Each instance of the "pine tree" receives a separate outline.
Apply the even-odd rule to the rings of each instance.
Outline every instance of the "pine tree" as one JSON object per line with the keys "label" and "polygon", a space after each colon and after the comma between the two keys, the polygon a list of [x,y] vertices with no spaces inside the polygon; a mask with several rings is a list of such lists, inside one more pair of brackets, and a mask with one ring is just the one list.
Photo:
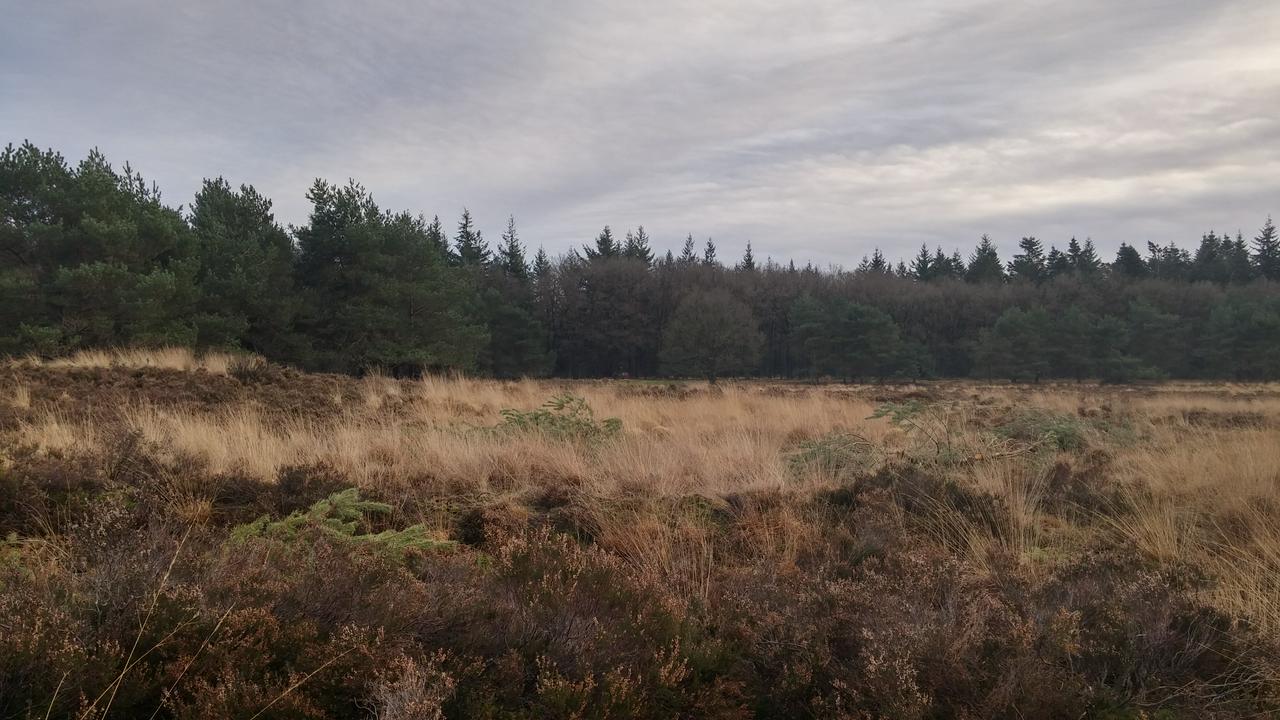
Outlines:
{"label": "pine tree", "polygon": [[1003,282],[1005,278],[1004,268],[994,244],[988,236],[984,234],[970,259],[966,272],[965,279],[972,283],[990,283]]}
{"label": "pine tree", "polygon": [[750,241],[748,241],[746,247],[743,258],[737,267],[737,269],[747,272],[754,272],[757,268],[754,258],[752,247]]}
{"label": "pine tree", "polygon": [[609,259],[616,257],[620,254],[620,248],[614,238],[610,227],[607,224],[596,238],[594,247],[590,246],[583,246],[588,260]]}
{"label": "pine tree", "polygon": [[1226,238],[1220,239],[1213,230],[1204,235],[1192,261],[1190,276],[1192,281],[1225,282],[1227,277],[1223,242]]}
{"label": "pine tree", "polygon": [[1259,275],[1269,280],[1280,281],[1280,237],[1272,219],[1269,215],[1258,236],[1253,240],[1253,263]]}
{"label": "pine tree", "polygon": [[697,262],[697,257],[695,251],[695,243],[691,233],[686,239],[680,256],[678,262],[683,265],[691,265]]}
{"label": "pine tree", "polygon": [[1050,250],[1046,257],[1046,278],[1051,279],[1072,275],[1075,269],[1068,254],[1060,251],[1055,247],[1051,246]]}
{"label": "pine tree", "polygon": [[[867,274],[890,275],[894,274],[893,267],[887,260],[879,248],[875,248],[870,258],[864,256],[861,261],[857,269],[858,273]],[[816,272],[810,263],[807,269]]]}
{"label": "pine tree", "polygon": [[628,231],[622,253],[623,257],[641,261],[648,265],[653,265],[653,254],[650,245],[650,240],[642,224],[634,233]]}
{"label": "pine tree", "polygon": [[1136,248],[1122,242],[1117,252],[1116,258],[1112,266],[1113,272],[1122,277],[1136,279],[1148,276],[1148,268]]}
{"label": "pine tree", "polygon": [[1023,252],[1014,255],[1012,260],[1008,265],[1009,277],[1039,284],[1046,276],[1046,268],[1042,245],[1035,237],[1023,237],[1019,243],[1019,247]]}
{"label": "pine tree", "polygon": [[1094,250],[1092,237],[1091,238],[1084,238],[1084,247],[1080,250],[1079,254],[1075,259],[1075,271],[1083,275],[1092,275],[1102,269],[1102,260],[1098,259],[1098,251]]}
{"label": "pine tree", "polygon": [[496,262],[500,270],[507,276],[521,282],[528,280],[529,270],[526,260],[524,247],[518,239],[513,216],[509,216],[508,226],[504,232],[497,250]]}
{"label": "pine tree", "polygon": [[705,245],[703,255],[703,265],[713,266],[718,264],[716,256],[716,246],[712,239],[708,238]]}
{"label": "pine tree", "polygon": [[1225,281],[1231,283],[1246,283],[1257,276],[1250,256],[1249,249],[1242,232],[1238,231],[1235,240],[1229,240],[1224,236],[1222,246],[1223,262],[1225,274]]}
{"label": "pine tree", "polygon": [[1149,241],[1147,265],[1151,275],[1157,279],[1172,280],[1182,280],[1187,278],[1191,272],[1192,264],[1190,254],[1172,243],[1167,246],[1161,246]]}
{"label": "pine tree", "polygon": [[922,244],[907,273],[911,277],[920,282],[927,282],[935,277],[936,269],[933,258],[929,252],[926,245]]}
{"label": "pine tree", "polygon": [[491,259],[491,252],[481,233],[474,226],[473,221],[468,209],[464,208],[463,213],[458,225],[458,230],[454,240],[457,262],[464,266],[482,266],[488,264]]}
{"label": "pine tree", "polygon": [[250,186],[241,186],[237,193],[223,178],[205,181],[192,206],[189,220],[196,242],[196,252],[200,262],[197,278],[202,295],[197,342],[203,345],[244,346],[264,356],[303,361],[301,339],[294,329],[299,306],[293,278],[293,247],[289,237],[275,222],[271,209],[272,203]]}
{"label": "pine tree", "polygon": [[442,258],[449,258],[451,253],[449,246],[449,241],[443,229],[442,224],[438,215],[436,215],[426,229],[427,241],[438,254]]}

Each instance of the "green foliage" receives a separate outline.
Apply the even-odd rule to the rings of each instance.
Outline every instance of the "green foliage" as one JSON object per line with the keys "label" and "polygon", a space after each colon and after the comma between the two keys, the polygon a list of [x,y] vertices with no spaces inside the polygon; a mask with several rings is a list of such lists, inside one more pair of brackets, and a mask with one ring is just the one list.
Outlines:
{"label": "green foliage", "polygon": [[902,402],[887,402],[880,405],[868,419],[885,419],[918,440],[919,446],[914,453],[917,458],[943,464],[955,463],[965,459],[972,454],[962,447],[959,438],[961,422],[953,403],[929,403],[915,399]]}
{"label": "green foliage", "polygon": [[922,365],[927,366],[927,359],[919,357],[918,347],[905,354],[897,326],[887,314],[874,308],[840,299],[824,304],[809,296],[804,296],[793,304],[790,317],[800,365],[812,376],[828,375],[846,380],[861,377],[885,377],[904,369],[914,375]]}
{"label": "green foliage", "polygon": [[662,360],[664,370],[669,374],[703,376],[713,383],[722,375],[749,372],[758,361],[762,339],[750,308],[727,291],[712,290],[693,292],[681,302],[663,337]]}
{"label": "green foliage", "polygon": [[279,520],[272,520],[266,514],[252,522],[232,528],[231,541],[239,544],[256,537],[272,538],[287,542],[294,542],[307,532],[319,532],[340,541],[362,543],[393,553],[400,553],[413,549],[432,549],[454,546],[453,542],[429,538],[425,526],[415,525],[399,530],[388,529],[378,533],[360,533],[361,528],[367,524],[366,515],[391,513],[390,505],[360,498],[358,488],[350,488],[316,502],[305,512],[295,512]]}
{"label": "green foliage", "polygon": [[0,353],[54,356],[88,347],[150,345],[238,348],[305,369],[359,373],[377,366],[399,376],[455,369],[495,376],[637,377],[659,375],[890,378],[989,376],[1017,381],[1065,378],[1128,382],[1166,377],[1259,380],[1280,378],[1276,303],[1280,301],[1280,241],[1270,219],[1253,239],[1206,233],[1192,253],[1173,244],[1122,245],[1111,264],[1101,263],[1090,241],[1068,243],[1064,252],[1024,237],[1006,267],[995,239],[984,236],[968,257],[922,246],[909,267],[877,250],[853,273],[759,260],[752,246],[735,267],[718,261],[714,241],[700,254],[690,234],[682,252],[661,260],[643,226],[619,238],[606,226],[592,244],[554,260],[540,249],[531,268],[511,217],[495,253],[487,246],[477,219],[464,210],[452,242],[440,220],[385,211],[362,186],[316,182],[307,194],[313,208],[306,224],[285,229],[275,222],[271,201],[249,185],[234,186],[220,178],[206,180],[186,212],[161,202],[160,191],[127,166],[117,170],[96,150],[77,164],[29,143],[0,151]]}
{"label": "green foliage", "polygon": [[870,468],[879,456],[879,450],[873,443],[860,436],[846,433],[834,433],[816,439],[802,442],[787,458],[788,465],[795,474],[815,473],[839,479],[849,479],[853,474]]}
{"label": "green foliage", "polygon": [[1050,412],[1042,409],[1025,409],[1016,413],[1004,423],[996,428],[997,433],[1007,438],[1029,442],[1046,442],[1060,450],[1077,450],[1085,447],[1088,424],[1078,417]]}
{"label": "green foliage", "polygon": [[354,372],[380,366],[398,372],[416,372],[431,368],[472,368],[488,340],[486,328],[478,321],[475,296],[461,272],[447,266],[430,238],[423,218],[381,211],[364,188],[354,183],[339,188],[318,180],[307,195],[313,204],[310,224],[298,230],[298,277],[306,306],[300,321],[314,346],[312,364],[321,368]]}
{"label": "green foliage", "polygon": [[506,409],[501,411],[503,422],[495,429],[501,432],[522,433],[537,433],[559,440],[585,441],[590,442],[612,439],[622,432],[622,421],[617,418],[607,418],[597,422],[592,410],[585,399],[568,393],[553,397],[537,409],[529,411]]}

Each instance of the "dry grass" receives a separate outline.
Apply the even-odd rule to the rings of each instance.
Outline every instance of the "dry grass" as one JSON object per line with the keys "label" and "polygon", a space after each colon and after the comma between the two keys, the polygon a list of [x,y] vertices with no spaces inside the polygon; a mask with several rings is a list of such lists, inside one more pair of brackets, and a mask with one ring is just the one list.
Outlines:
{"label": "dry grass", "polygon": [[[197,374],[173,396],[140,393],[125,403],[77,403],[56,384],[15,366],[0,440],[13,457],[37,458],[25,471],[36,484],[58,460],[113,458],[128,435],[140,438],[148,475],[137,495],[164,520],[215,535],[231,524],[217,489],[250,479],[264,495],[280,494],[295,467],[312,466],[395,506],[398,526],[421,523],[434,535],[483,545],[486,563],[543,542],[561,561],[529,570],[533,588],[562,576],[571,584],[518,606],[524,614],[574,594],[591,562],[647,589],[643,596],[683,621],[714,615],[718,604],[741,603],[759,615],[761,637],[743,646],[761,663],[784,648],[806,657],[820,642],[804,633],[847,605],[851,587],[871,599],[840,622],[869,622],[858,642],[874,636],[878,614],[896,606],[881,599],[913,582],[895,601],[903,614],[884,653],[923,642],[916,629],[957,623],[941,635],[959,645],[1000,625],[970,625],[958,608],[970,602],[994,613],[1006,603],[1030,603],[1024,617],[1084,620],[1086,611],[1034,605],[1035,590],[1082,571],[1099,552],[1128,569],[1080,580],[1063,603],[1115,592],[1183,591],[1140,583],[1189,567],[1208,581],[1185,592],[1275,642],[1280,634],[1280,387],[1179,384],[1124,389],[1072,384],[1034,388],[956,383],[903,387],[738,383],[665,385],[634,382],[489,381],[459,376],[401,380],[380,376],[314,379],[307,412],[263,402],[251,391],[211,401],[192,391],[216,384]],[[621,418],[622,433],[602,439],[574,439],[527,431],[497,431],[504,408],[530,410],[564,391],[583,397],[598,418]],[[455,680],[421,657],[404,661],[400,676],[380,678],[377,704],[388,717],[399,707],[437,708]],[[94,353],[42,364],[47,368],[166,368],[227,374],[234,359],[166,352]],[[885,400],[920,400],[922,409],[908,424],[872,416]],[[1170,627],[1133,610],[1136,601],[1115,599],[1114,611],[1158,634]],[[552,636],[578,643],[573,614],[545,620]],[[528,532],[555,526],[572,540],[538,540]],[[843,682],[871,682],[868,667],[857,666]],[[772,635],[774,624],[798,630],[794,640]],[[606,593],[591,590],[580,602],[593,609]],[[232,376],[218,382],[236,388],[260,388]],[[1071,442],[1059,442],[1046,431],[1071,430]],[[283,377],[251,382],[302,383],[307,378]],[[824,454],[817,463],[795,461],[809,451]],[[39,577],[75,577],[52,566]],[[1051,653],[1019,668],[1057,662]],[[815,668],[838,662],[818,652]],[[591,647],[572,644],[568,657]],[[1064,653],[1077,652],[1068,633]]]}
{"label": "dry grass", "polygon": [[84,350],[66,357],[47,360],[32,356],[10,362],[14,364],[42,367],[87,369],[100,368],[158,368],[190,372],[200,370],[213,374],[226,375],[236,362],[247,356],[222,352],[206,352],[198,353],[182,346],[151,349],[134,348],[130,349]]}

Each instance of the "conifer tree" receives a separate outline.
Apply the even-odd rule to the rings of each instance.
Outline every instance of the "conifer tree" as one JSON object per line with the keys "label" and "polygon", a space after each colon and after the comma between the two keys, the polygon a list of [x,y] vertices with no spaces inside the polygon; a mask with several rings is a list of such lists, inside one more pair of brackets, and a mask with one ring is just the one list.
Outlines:
{"label": "conifer tree", "polygon": [[1012,260],[1008,265],[1008,271],[1011,279],[1019,279],[1034,283],[1038,283],[1046,278],[1046,268],[1042,245],[1035,237],[1023,237],[1019,243],[1019,247],[1022,252],[1014,255]]}
{"label": "conifer tree", "polygon": [[432,221],[426,228],[427,241],[439,254],[443,258],[449,258],[451,253],[449,245],[449,241],[443,229],[439,216],[435,215]]}
{"label": "conifer tree", "polygon": [[518,238],[513,216],[509,216],[508,226],[504,232],[497,250],[496,263],[501,271],[507,276],[520,282],[527,281],[529,274],[529,270],[525,256],[524,248]]}
{"label": "conifer tree", "polygon": [[678,262],[683,265],[691,265],[697,262],[697,257],[695,251],[695,243],[692,234],[688,234],[683,246],[682,252],[679,258]]}
{"label": "conifer tree", "polygon": [[1242,232],[1238,231],[1235,240],[1230,240],[1224,236],[1221,247],[1225,277],[1225,281],[1231,283],[1246,283],[1253,279],[1256,275],[1249,252],[1249,247],[1245,240]]}
{"label": "conifer tree", "polygon": [[1050,250],[1046,256],[1045,270],[1047,279],[1052,279],[1071,275],[1075,272],[1075,268],[1068,254],[1060,251],[1055,247],[1051,246]]}
{"label": "conifer tree", "polygon": [[1280,236],[1272,219],[1269,215],[1258,236],[1253,240],[1253,263],[1259,275],[1269,280],[1280,281]]}
{"label": "conifer tree", "polygon": [[1120,276],[1132,279],[1142,278],[1148,276],[1148,268],[1136,248],[1122,242],[1117,252],[1116,258],[1112,266],[1114,272]]}
{"label": "conifer tree", "polygon": [[754,258],[751,242],[749,240],[747,243],[742,261],[738,264],[737,269],[746,272],[754,272],[757,268]]}
{"label": "conifer tree", "polygon": [[913,260],[910,268],[903,268],[908,270],[907,274],[918,282],[926,282],[934,278],[936,270],[933,257],[929,252],[926,245],[922,244],[919,251]]}
{"label": "conifer tree", "polygon": [[970,259],[966,272],[965,279],[972,283],[992,283],[1003,282],[1005,278],[1004,268],[994,244],[988,236],[984,234]]}
{"label": "conifer tree", "polygon": [[708,238],[705,245],[703,255],[703,264],[709,266],[713,266],[718,264],[716,255],[717,249],[714,241],[710,238]]}
{"label": "conifer tree", "polygon": [[1098,252],[1093,246],[1093,239],[1088,237],[1084,239],[1084,245],[1075,259],[1075,272],[1084,275],[1092,275],[1102,269],[1102,260],[1098,259]]}
{"label": "conifer tree", "polygon": [[1190,275],[1192,281],[1225,282],[1226,274],[1225,256],[1223,242],[1213,230],[1204,235],[1192,261]]}
{"label": "conifer tree", "polygon": [[474,227],[473,221],[468,209],[464,208],[461,218],[458,225],[458,230],[454,240],[456,260],[460,265],[476,267],[483,266],[489,263],[491,259],[491,252],[480,231]]}
{"label": "conifer tree", "polygon": [[605,260],[617,257],[620,253],[620,247],[614,238],[610,227],[607,224],[596,238],[594,247],[590,246],[584,246],[584,250],[589,260]]}
{"label": "conifer tree", "polygon": [[653,265],[653,255],[649,238],[642,224],[635,232],[628,231],[622,253],[623,257],[640,261],[648,265]]}

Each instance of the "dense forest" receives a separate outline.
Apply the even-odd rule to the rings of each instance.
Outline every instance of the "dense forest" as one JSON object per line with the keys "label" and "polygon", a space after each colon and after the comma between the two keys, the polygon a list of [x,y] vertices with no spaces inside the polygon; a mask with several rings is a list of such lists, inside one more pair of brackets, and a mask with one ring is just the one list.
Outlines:
{"label": "dense forest", "polygon": [[497,376],[753,376],[850,379],[985,377],[1012,379],[1097,378],[1114,382],[1162,378],[1274,379],[1280,377],[1280,238],[1270,218],[1254,237],[1204,234],[1193,252],[1171,244],[1121,245],[1113,261],[1100,257],[1089,240],[1056,249],[1028,236],[1006,262],[987,236],[967,256],[924,247],[908,262],[891,263],[879,250],[850,271],[758,260],[749,245],[741,258],[724,260],[711,239],[658,255],[643,227],[620,234],[607,227],[580,249],[555,258],[523,246],[513,218],[492,247],[465,210],[456,224],[381,208],[361,185],[316,181],[306,196],[313,206],[305,226],[282,228],[273,217],[271,201],[249,186],[234,187],[222,179],[207,180],[189,207],[174,209],[131,168],[115,169],[96,151],[76,165],[28,143],[0,154],[0,353],[51,356],[87,347],[146,345],[240,348],[306,369],[357,373],[376,368],[399,374],[454,369]]}

